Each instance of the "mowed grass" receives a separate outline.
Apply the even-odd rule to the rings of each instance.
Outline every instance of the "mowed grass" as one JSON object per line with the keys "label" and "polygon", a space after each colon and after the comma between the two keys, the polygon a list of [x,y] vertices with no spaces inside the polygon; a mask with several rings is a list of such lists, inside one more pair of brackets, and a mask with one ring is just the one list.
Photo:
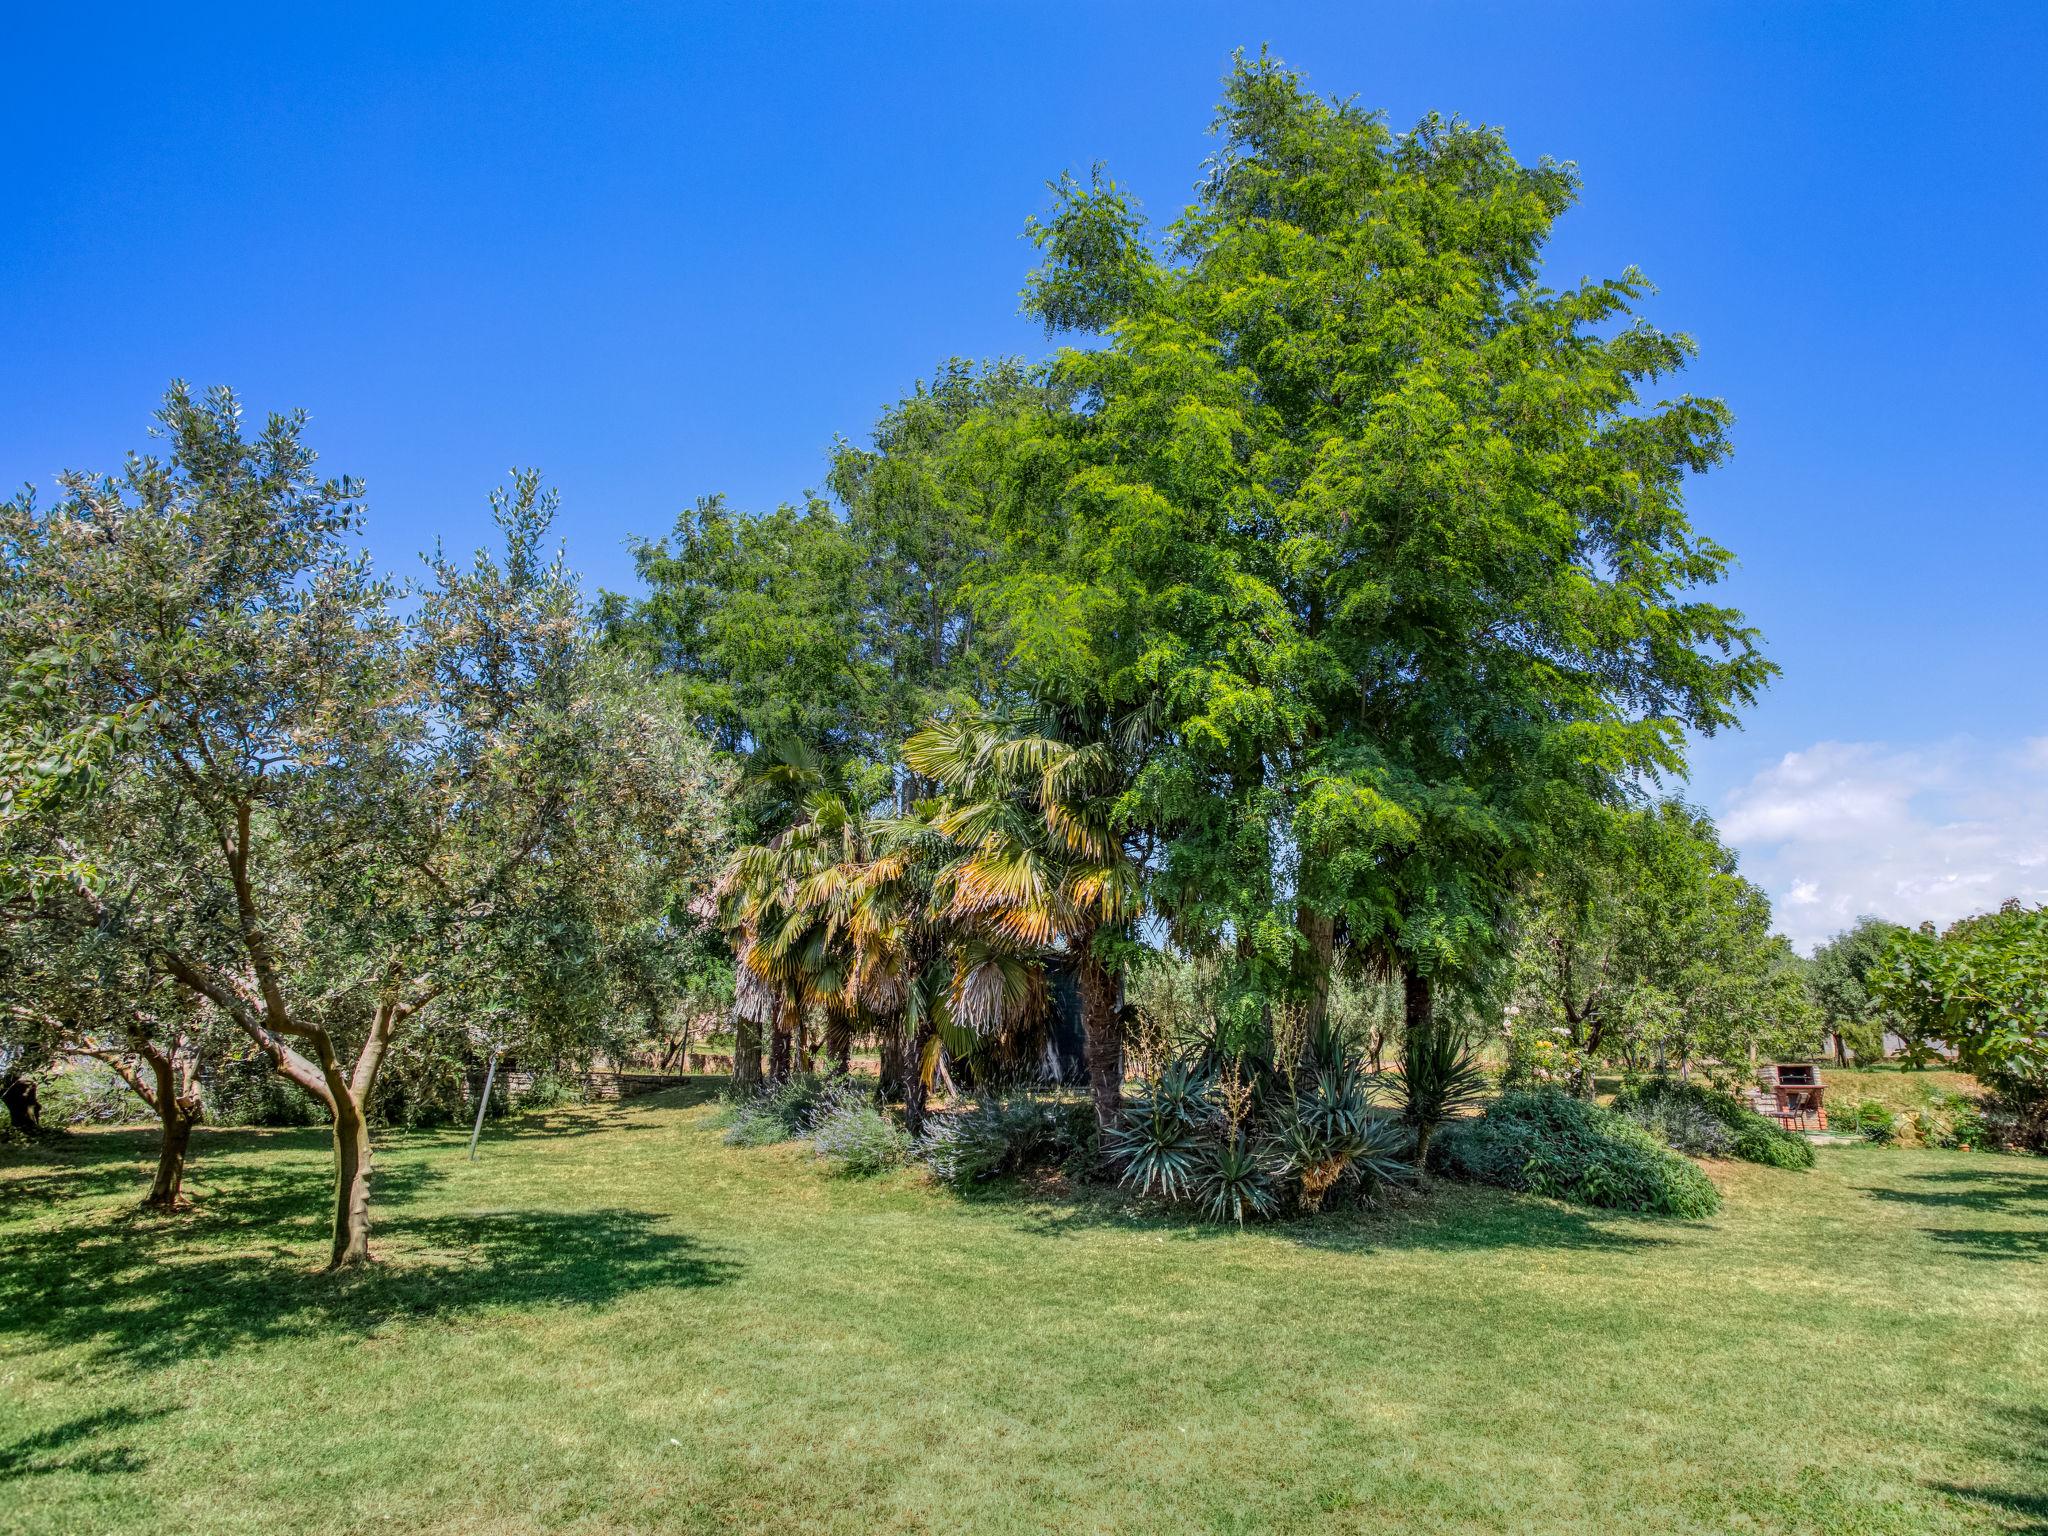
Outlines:
{"label": "mowed grass", "polygon": [[149,1139],[140,1132],[77,1133],[0,1156],[0,1530],[35,1532],[639,1531],[1000,1532],[1968,1532],[2048,1530],[2048,1162],[1981,1155],[1827,1147],[1812,1174],[1716,1166],[1726,1210],[1700,1225],[1617,1217],[1451,1185],[1398,1212],[1241,1232],[1201,1229],[1102,1196],[1075,1202],[1013,1189],[962,1201],[905,1174],[866,1184],[829,1178],[799,1148],[727,1149],[691,1092],[494,1127],[473,1167],[458,1133],[386,1136],[378,1163],[380,1269],[360,1279],[320,1278],[328,1150],[315,1132],[202,1132],[191,1178],[202,1209],[175,1221],[138,1217]]}

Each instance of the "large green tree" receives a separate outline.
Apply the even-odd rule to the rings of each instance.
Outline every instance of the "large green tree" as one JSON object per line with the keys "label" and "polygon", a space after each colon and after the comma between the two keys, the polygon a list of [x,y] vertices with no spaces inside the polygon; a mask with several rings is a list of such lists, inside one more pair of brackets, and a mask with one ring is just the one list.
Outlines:
{"label": "large green tree", "polygon": [[1910,1034],[1948,1044],[1960,1062],[1999,1092],[2014,1120],[2012,1139],[2037,1150],[2048,1150],[2048,907],[2027,907],[2015,898],[1996,911],[1962,919],[1936,934],[1931,924],[1896,932],[1869,974],[1870,991],[1878,1003],[1895,1011]]}
{"label": "large green tree", "polygon": [[1594,1068],[1604,1059],[1644,1068],[1659,1054],[1678,1067],[1703,1056],[1746,1070],[1752,1052],[1805,1053],[1818,1023],[1803,986],[1803,970],[1784,938],[1772,932],[1769,896],[1742,875],[1710,819],[1677,801],[1602,814],[1580,828],[1573,847],[1556,851],[1518,909],[1510,1040],[1531,1056],[1538,1040],[1554,1043],[1558,1068],[1577,1091],[1591,1097]]}
{"label": "large green tree", "polygon": [[1885,1055],[1884,1034],[1906,1023],[1878,1002],[1872,991],[1873,974],[1896,935],[1903,931],[1898,924],[1867,915],[1816,948],[1806,970],[1807,985],[1840,1065],[1847,1067],[1853,1058],[1869,1061],[1880,1060]]}
{"label": "large green tree", "polygon": [[1184,935],[1217,939],[1320,1017],[1335,952],[1345,943],[1400,967],[1411,1027],[1428,1027],[1438,982],[1466,984],[1496,961],[1512,899],[1563,827],[1682,767],[1685,733],[1726,727],[1772,673],[1738,614],[1697,595],[1725,571],[1730,556],[1687,520],[1683,485],[1726,455],[1729,413],[1718,401],[1656,392],[1693,346],[1640,316],[1641,275],[1545,287],[1544,243],[1580,193],[1571,165],[1517,162],[1498,131],[1432,116],[1404,134],[1346,101],[1320,99],[1275,60],[1240,58],[1229,76],[1199,200],[1156,238],[1115,182],[1062,180],[1033,232],[1045,255],[1025,302],[1050,328],[1091,338],[1055,359],[1050,388],[1072,408],[1015,415],[1006,454],[1017,488],[997,509],[1004,554],[981,583],[982,611],[1006,624],[1013,665],[1031,689],[1115,709],[1141,697],[1162,700],[1169,728],[1137,778],[1135,811],[1166,837],[1155,874],[1159,903]]}

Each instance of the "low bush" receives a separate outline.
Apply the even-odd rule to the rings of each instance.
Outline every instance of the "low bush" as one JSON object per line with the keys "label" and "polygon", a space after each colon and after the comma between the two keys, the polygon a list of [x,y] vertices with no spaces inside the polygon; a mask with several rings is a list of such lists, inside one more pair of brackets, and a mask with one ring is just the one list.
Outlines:
{"label": "low bush", "polygon": [[587,1098],[584,1080],[580,1075],[544,1071],[535,1074],[526,1090],[518,1095],[515,1106],[522,1111],[538,1111],[585,1103]]}
{"label": "low bush", "polygon": [[151,1111],[111,1068],[98,1061],[83,1061],[49,1073],[39,1084],[41,1120],[45,1128],[126,1123],[151,1118]]}
{"label": "low bush", "polygon": [[1672,1078],[1651,1078],[1623,1090],[1614,1100],[1613,1108],[1650,1131],[1674,1149],[1695,1156],[1731,1157],[1745,1161],[1794,1170],[1810,1169],[1815,1161],[1813,1146],[1804,1136],[1788,1131],[1728,1094],[1708,1086]]}
{"label": "low bush", "polygon": [[1719,1194],[1698,1166],[1671,1151],[1636,1120],[1558,1091],[1515,1092],[1500,1099],[1477,1122],[1452,1128],[1443,1140],[1443,1166],[1452,1174],[1481,1182],[1600,1207],[1696,1218],[1712,1215],[1719,1207]]}
{"label": "low bush", "polygon": [[282,1077],[264,1059],[226,1060],[201,1077],[200,1089],[205,1121],[217,1126],[301,1127],[327,1123],[325,1107],[298,1085]]}
{"label": "low bush", "polygon": [[1898,1136],[1898,1119],[1890,1108],[1878,1101],[1864,1101],[1855,1110],[1849,1128],[1878,1145],[1890,1145]]}
{"label": "low bush", "polygon": [[816,1155],[839,1174],[851,1177],[869,1177],[903,1165],[909,1159],[913,1144],[905,1131],[884,1113],[869,1097],[829,1099],[822,1110],[815,1114],[810,1129]]}
{"label": "low bush", "polygon": [[1086,1103],[1025,1092],[989,1096],[966,1109],[934,1117],[916,1148],[917,1158],[941,1181],[956,1187],[964,1187],[1029,1167],[1063,1164],[1090,1153],[1094,1130],[1092,1111]]}

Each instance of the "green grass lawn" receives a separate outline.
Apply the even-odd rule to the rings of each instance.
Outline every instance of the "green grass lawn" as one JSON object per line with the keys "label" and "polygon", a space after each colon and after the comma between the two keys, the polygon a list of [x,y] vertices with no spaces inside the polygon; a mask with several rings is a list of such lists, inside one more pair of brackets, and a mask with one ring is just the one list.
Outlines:
{"label": "green grass lawn", "polygon": [[494,1127],[474,1167],[457,1132],[386,1137],[379,1163],[381,1269],[360,1279],[322,1279],[327,1145],[313,1132],[202,1132],[190,1182],[203,1208],[175,1221],[138,1217],[149,1139],[139,1132],[74,1133],[0,1156],[0,1531],[767,1531],[1894,1532],[2048,1531],[2048,1161],[1953,1153],[1826,1147],[1813,1174],[1716,1167],[1725,1212],[1701,1225],[1616,1217],[1454,1186],[1393,1214],[1239,1232],[1199,1229],[1103,1198],[1073,1204],[1014,1190],[964,1202],[904,1175],[862,1185],[826,1177],[799,1148],[727,1149],[688,1093]]}

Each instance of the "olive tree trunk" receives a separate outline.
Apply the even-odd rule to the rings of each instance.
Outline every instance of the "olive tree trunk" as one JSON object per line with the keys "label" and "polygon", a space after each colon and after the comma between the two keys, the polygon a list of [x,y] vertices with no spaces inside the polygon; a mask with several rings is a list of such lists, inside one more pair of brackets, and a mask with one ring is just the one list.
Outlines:
{"label": "olive tree trunk", "polygon": [[168,1054],[156,1053],[148,1057],[156,1081],[153,1105],[160,1119],[161,1133],[157,1170],[144,1206],[158,1211],[175,1211],[184,1204],[182,1186],[193,1129],[202,1115],[196,1087]]}

